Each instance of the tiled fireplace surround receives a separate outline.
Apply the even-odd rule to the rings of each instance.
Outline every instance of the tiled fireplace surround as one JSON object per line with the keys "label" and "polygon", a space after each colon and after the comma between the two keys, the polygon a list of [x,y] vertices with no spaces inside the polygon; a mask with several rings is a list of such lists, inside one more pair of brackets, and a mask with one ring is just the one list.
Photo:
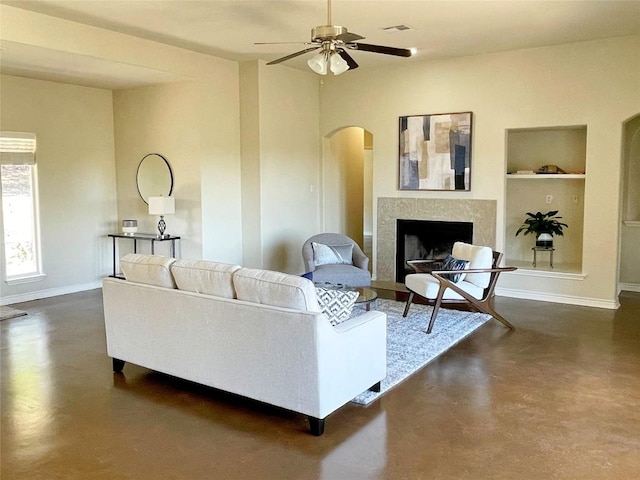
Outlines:
{"label": "tiled fireplace surround", "polygon": [[396,219],[473,222],[473,243],[477,245],[486,245],[495,249],[497,204],[496,200],[438,199],[430,199],[383,197],[378,199],[377,224],[377,257],[376,280],[383,281],[395,282],[396,226]]}

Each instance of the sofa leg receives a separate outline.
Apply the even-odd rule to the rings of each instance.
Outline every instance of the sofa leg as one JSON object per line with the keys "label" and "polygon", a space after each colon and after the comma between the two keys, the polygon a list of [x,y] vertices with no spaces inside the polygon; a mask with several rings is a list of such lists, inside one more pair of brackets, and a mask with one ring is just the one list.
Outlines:
{"label": "sofa leg", "polygon": [[371,386],[368,390],[379,393],[381,390],[381,382],[377,382],[377,383]]}
{"label": "sofa leg", "polygon": [[324,432],[325,420],[309,416],[308,418],[310,426],[310,431],[312,435],[317,436],[321,436]]}
{"label": "sofa leg", "polygon": [[122,373],[124,367],[125,361],[119,359],[113,358],[112,360],[113,368],[113,372],[116,373]]}

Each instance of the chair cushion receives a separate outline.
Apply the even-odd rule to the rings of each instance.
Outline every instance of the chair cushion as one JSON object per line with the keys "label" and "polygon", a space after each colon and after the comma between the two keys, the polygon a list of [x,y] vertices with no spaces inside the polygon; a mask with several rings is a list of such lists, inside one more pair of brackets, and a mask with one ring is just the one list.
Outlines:
{"label": "chair cushion", "polygon": [[341,284],[352,287],[365,287],[371,285],[371,275],[368,270],[361,269],[353,265],[339,264],[341,265],[324,265],[316,267],[313,273],[313,282],[321,285],[325,283],[337,284]]}
{"label": "chair cushion", "polygon": [[312,243],[314,262],[316,266],[331,264],[352,264],[353,248],[353,244],[333,245],[329,245],[313,242]]}
{"label": "chair cushion", "polygon": [[[405,284],[408,289],[428,299],[436,299],[440,283],[437,279],[430,274],[419,274],[408,274],[405,279]],[[482,299],[484,291],[484,289],[466,281],[462,280],[455,285],[477,299]],[[443,295],[443,299],[454,300],[463,300],[463,297],[449,288],[447,288]]]}
{"label": "chair cushion", "polygon": [[[490,247],[482,246],[476,246],[461,242],[455,242],[452,251],[452,255],[456,258],[470,261],[468,269],[490,269],[493,265],[493,252]],[[483,289],[488,287],[491,277],[491,273],[467,273],[465,277],[464,281],[471,283]]]}
{"label": "chair cushion", "polygon": [[[448,255],[442,265],[441,270],[457,270],[461,271],[468,267],[469,261],[465,260],[457,259],[451,255]],[[443,274],[442,273],[442,277],[455,283],[463,280],[465,276],[464,272],[459,273]]]}
{"label": "chair cushion", "polygon": [[352,312],[355,302],[359,296],[359,292],[355,290],[349,290],[332,288],[316,287],[316,292],[319,306],[332,325],[336,325],[349,318]]}
{"label": "chair cushion", "polygon": [[120,259],[120,267],[124,275],[126,280],[134,282],[169,288],[176,288],[175,282],[170,270],[171,265],[177,260],[174,258],[157,255],[139,254],[131,253],[124,256]]}
{"label": "chair cushion", "polygon": [[320,312],[314,285],[310,280],[299,276],[267,270],[241,268],[233,273],[234,288],[238,299],[256,303],[305,311]]}
{"label": "chair cushion", "polygon": [[178,289],[227,298],[235,298],[235,290],[233,284],[233,273],[242,267],[235,265],[203,260],[177,260],[171,267],[171,271],[173,275]]}

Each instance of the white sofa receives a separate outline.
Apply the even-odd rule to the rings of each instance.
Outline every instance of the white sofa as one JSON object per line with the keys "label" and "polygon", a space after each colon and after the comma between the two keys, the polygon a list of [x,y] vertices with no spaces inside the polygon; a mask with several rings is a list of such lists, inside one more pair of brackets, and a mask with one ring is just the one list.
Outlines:
{"label": "white sofa", "polygon": [[121,259],[121,267],[126,279],[105,278],[103,282],[103,301],[108,355],[112,357],[114,371],[120,373],[127,362],[301,413],[309,417],[311,433],[322,435],[326,417],[365,390],[379,388],[379,383],[386,375],[386,313],[371,310],[334,326],[320,309],[313,283],[305,278],[273,271],[250,269],[216,262],[184,260],[152,255],[129,254]]}

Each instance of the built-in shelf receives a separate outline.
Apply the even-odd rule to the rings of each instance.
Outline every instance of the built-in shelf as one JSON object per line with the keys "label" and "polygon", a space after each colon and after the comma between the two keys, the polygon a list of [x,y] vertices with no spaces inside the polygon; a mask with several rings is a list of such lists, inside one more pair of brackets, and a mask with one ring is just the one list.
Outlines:
{"label": "built-in shelf", "polygon": [[585,179],[587,174],[507,174],[508,179],[547,180],[557,180],[580,179]]}
{"label": "built-in shelf", "polygon": [[530,276],[534,276],[550,278],[559,278],[579,280],[583,280],[585,276],[582,272],[581,264],[557,263],[552,268],[547,259],[538,258],[536,267],[532,267],[532,262],[512,259],[505,260],[504,265],[513,266],[518,268],[513,274],[522,274]]}
{"label": "built-in shelf", "polygon": [[636,221],[627,220],[623,221],[623,222],[626,227],[633,228],[640,228],[640,221]]}
{"label": "built-in shelf", "polygon": [[[518,267],[517,274],[543,277],[583,279],[582,269],[584,204],[586,173],[559,173],[535,174],[546,165],[551,172],[556,168],[568,172],[587,172],[586,159],[587,127],[582,125],[507,129],[506,134],[506,172],[515,172],[506,174],[505,219],[505,254],[510,265]],[[568,224],[563,236],[554,238],[554,265],[552,269],[547,255],[538,255],[536,268],[532,266],[533,254],[531,249],[535,243],[533,236],[515,235],[528,212],[543,212],[558,211],[564,223]]]}

